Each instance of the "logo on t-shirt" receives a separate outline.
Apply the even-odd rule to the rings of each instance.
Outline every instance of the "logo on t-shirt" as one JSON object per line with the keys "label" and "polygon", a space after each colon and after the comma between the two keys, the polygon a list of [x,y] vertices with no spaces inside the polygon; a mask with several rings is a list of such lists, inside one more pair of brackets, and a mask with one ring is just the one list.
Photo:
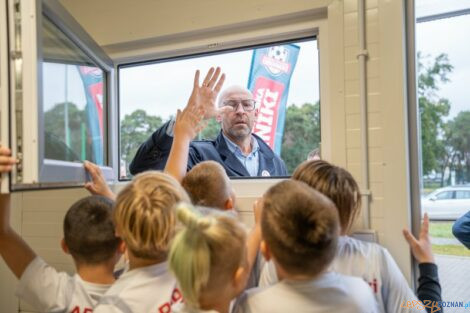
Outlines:
{"label": "logo on t-shirt", "polygon": [[158,313],[171,313],[172,311],[171,306],[179,302],[182,302],[183,299],[182,294],[179,290],[179,289],[175,287],[172,293],[171,299],[170,301],[165,303],[158,308]]}

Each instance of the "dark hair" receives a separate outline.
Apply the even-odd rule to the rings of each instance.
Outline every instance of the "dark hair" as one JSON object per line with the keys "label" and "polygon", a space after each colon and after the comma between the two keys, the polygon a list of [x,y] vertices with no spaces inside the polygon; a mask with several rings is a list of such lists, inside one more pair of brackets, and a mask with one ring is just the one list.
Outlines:
{"label": "dark hair", "polygon": [[113,208],[114,202],[107,198],[100,196],[88,196],[74,203],[67,212],[65,216],[63,225],[64,239],[71,255],[77,263],[90,264],[99,264],[110,260],[115,254],[121,240],[115,234],[115,226],[113,220]]}
{"label": "dark hair", "polygon": [[291,180],[285,180],[271,187],[263,197],[263,208],[261,224],[263,238],[276,260],[284,270],[291,274],[303,274],[313,276],[326,269],[335,256],[337,241],[339,234],[339,227],[337,211],[334,204],[328,198],[302,182]]}
{"label": "dark hair", "polygon": [[304,162],[297,167],[292,175],[292,179],[301,181],[330,198],[335,204],[338,210],[342,232],[348,232],[360,211],[361,204],[361,200],[359,187],[356,181],[348,171],[342,168],[321,160],[310,160]]}

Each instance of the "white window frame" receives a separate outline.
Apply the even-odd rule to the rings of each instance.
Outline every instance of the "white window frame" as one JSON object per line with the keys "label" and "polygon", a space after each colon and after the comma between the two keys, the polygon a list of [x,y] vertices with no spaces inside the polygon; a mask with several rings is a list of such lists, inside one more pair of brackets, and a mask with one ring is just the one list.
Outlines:
{"label": "white window frame", "polygon": [[[114,65],[112,61],[75,20],[57,1],[28,1],[20,0],[21,28],[21,51],[17,54],[21,56],[23,65],[21,78],[23,86],[21,96],[11,98],[12,111],[10,130],[12,139],[11,144],[14,155],[18,156],[21,161],[21,176],[16,168],[12,173],[11,188],[15,190],[70,186],[83,184],[87,178],[82,163],[44,159],[44,114],[42,108],[42,50],[41,33],[43,16],[47,17],[54,24],[76,45],[94,61],[104,72],[107,92],[104,96],[103,114],[105,129],[104,137],[105,157],[105,166],[101,167],[107,179],[115,177],[115,169],[117,169],[116,157],[117,153],[113,153],[112,145],[115,145],[113,133],[114,116],[115,82]],[[10,22],[10,46],[14,46],[15,30]],[[18,147],[19,142],[17,134],[20,130],[22,134],[22,141],[23,153],[18,153]],[[9,4],[9,16],[13,16],[13,0]],[[15,72],[11,71],[10,82],[16,81]],[[15,95],[17,91],[12,83],[10,95]],[[20,107],[20,112],[14,109]]]}

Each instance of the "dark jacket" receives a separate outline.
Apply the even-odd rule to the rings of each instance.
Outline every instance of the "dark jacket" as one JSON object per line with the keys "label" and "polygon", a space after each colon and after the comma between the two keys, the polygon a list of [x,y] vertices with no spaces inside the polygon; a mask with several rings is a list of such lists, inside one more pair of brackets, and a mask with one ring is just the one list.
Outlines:
{"label": "dark jacket", "polygon": [[[218,137],[214,140],[191,141],[189,149],[188,170],[200,162],[210,160],[219,162],[225,169],[228,176],[250,176],[246,169],[229,149],[221,132]],[[163,170],[167,161],[174,138],[166,134],[169,122],[167,122],[153,133],[149,139],[140,146],[136,154],[129,167],[131,174],[135,175],[146,170]],[[262,176],[263,171],[267,171],[270,176],[287,176],[288,173],[284,163],[261,138],[254,134],[253,135],[258,142],[259,148],[259,167],[258,176]]]}
{"label": "dark jacket", "polygon": [[452,229],[453,233],[454,236],[464,245],[469,249],[470,249],[470,211],[464,215],[459,218],[454,224]]}

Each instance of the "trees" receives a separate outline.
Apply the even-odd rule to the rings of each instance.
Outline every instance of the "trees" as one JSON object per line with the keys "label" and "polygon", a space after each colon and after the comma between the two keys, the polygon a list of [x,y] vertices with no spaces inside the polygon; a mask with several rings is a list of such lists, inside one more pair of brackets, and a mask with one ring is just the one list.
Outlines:
{"label": "trees", "polygon": [[[65,103],[58,103],[44,113],[45,145],[45,157],[51,159],[69,161],[80,161],[86,157],[87,151],[91,151],[91,144],[87,141],[86,127],[81,125],[85,123],[86,119],[84,110],[80,110],[74,103],[69,102]],[[67,104],[68,122],[69,142],[66,142],[65,107]],[[84,133],[81,129],[85,129]]]}
{"label": "trees", "polygon": [[284,132],[282,142],[281,158],[283,159],[286,164],[289,173],[292,173],[297,166],[306,159],[309,152],[319,146],[320,140],[320,107],[319,102],[314,104],[306,103],[300,107],[293,105],[287,107]]}
{"label": "trees", "polygon": [[129,114],[124,116],[121,122],[120,128],[121,158],[125,163],[126,168],[132,160],[139,146],[146,141],[155,130],[163,124],[161,117],[149,115],[143,109],[139,109]]}
{"label": "trees", "polygon": [[200,140],[204,139],[211,140],[215,140],[219,133],[221,128],[219,122],[217,122],[215,118],[211,118],[208,123],[206,127],[198,134],[197,139]]}
{"label": "trees", "polygon": [[449,150],[452,151],[450,166],[452,171],[453,169],[456,174],[456,182],[460,184],[470,182],[470,111],[462,111],[452,120],[448,122],[446,129],[446,138],[448,141]]}
{"label": "trees", "polygon": [[448,75],[453,69],[446,54],[440,54],[430,63],[425,64],[426,59],[418,52],[418,96],[421,127],[422,163],[423,174],[428,175],[434,171],[439,172],[444,176],[444,172],[450,159],[446,149],[446,144],[443,138],[445,134],[445,117],[449,115],[450,105],[448,99],[439,98],[437,94],[440,84],[448,82]]}

